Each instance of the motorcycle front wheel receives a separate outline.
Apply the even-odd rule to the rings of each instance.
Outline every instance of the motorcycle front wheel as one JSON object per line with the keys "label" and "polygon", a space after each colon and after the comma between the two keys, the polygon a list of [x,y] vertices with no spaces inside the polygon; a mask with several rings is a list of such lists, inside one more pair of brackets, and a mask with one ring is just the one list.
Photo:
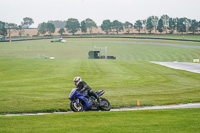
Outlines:
{"label": "motorcycle front wheel", "polygon": [[84,109],[84,107],[82,103],[80,101],[79,106],[75,101],[71,101],[70,106],[71,110],[75,112],[82,112]]}

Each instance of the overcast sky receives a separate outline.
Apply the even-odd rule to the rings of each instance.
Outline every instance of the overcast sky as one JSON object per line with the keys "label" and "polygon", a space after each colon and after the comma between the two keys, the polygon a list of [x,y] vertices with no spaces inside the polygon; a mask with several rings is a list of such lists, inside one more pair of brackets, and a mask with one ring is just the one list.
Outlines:
{"label": "overcast sky", "polygon": [[114,20],[118,20],[122,22],[128,21],[134,24],[136,20],[141,20],[146,19],[150,16],[154,15],[159,17],[165,14],[171,17],[186,17],[191,19],[195,19],[200,21],[200,0],[0,0],[0,21],[12,23],[20,24],[24,17],[28,17],[32,18],[35,23],[30,27],[37,27],[39,23],[46,22],[49,20],[66,20],[69,18],[77,18],[80,22],[86,18],[90,18],[94,20],[98,24],[96,25],[101,25],[103,20],[107,19]]}

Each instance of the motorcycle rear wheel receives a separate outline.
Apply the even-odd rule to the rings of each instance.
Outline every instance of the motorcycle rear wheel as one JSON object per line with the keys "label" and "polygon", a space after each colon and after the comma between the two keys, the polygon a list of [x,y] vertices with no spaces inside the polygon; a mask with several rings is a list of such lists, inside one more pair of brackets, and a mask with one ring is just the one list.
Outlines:
{"label": "motorcycle rear wheel", "polygon": [[108,100],[104,98],[100,98],[100,106],[102,103],[102,107],[101,105],[100,108],[102,111],[110,111],[111,107],[109,101]]}
{"label": "motorcycle rear wheel", "polygon": [[72,111],[77,112],[82,112],[84,109],[84,107],[82,103],[80,102],[78,106],[75,101],[71,101],[70,105],[70,109],[71,107]]}

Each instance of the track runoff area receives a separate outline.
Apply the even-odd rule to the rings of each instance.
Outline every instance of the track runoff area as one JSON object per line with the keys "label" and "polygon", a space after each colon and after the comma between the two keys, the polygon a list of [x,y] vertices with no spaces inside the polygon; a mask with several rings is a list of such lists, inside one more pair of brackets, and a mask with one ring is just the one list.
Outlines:
{"label": "track runoff area", "polygon": [[[200,108],[200,103],[190,103],[186,104],[170,105],[154,106],[146,107],[142,107],[124,108],[112,109],[109,111],[123,111],[140,110],[144,110],[161,109],[174,109],[191,108]],[[151,61],[151,63],[153,63],[165,66],[170,68],[183,70],[191,72],[198,73],[200,74],[200,63],[196,63],[180,62],[161,62]],[[3,117],[19,116],[36,115],[56,114],[72,113],[74,113],[71,111],[67,111],[69,112],[62,112],[44,113],[30,113],[16,114],[12,114],[0,115],[0,117],[1,117],[5,116]],[[151,45],[168,45],[177,46],[177,44],[168,44],[154,43]],[[178,47],[185,47],[187,46],[182,46],[178,45]],[[200,48],[199,46],[195,46],[195,48]],[[137,101],[137,105],[139,105],[139,101]],[[191,48],[191,46],[189,46],[187,47]],[[132,43],[136,43],[134,42],[129,42]]]}

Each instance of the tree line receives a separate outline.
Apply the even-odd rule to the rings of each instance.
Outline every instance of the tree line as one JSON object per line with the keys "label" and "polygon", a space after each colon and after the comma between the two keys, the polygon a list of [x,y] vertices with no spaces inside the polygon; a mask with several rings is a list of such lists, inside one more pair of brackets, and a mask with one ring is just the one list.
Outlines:
{"label": "tree line", "polygon": [[31,24],[32,25],[34,23],[33,19],[28,17],[24,17],[26,18],[23,18],[23,20],[20,25],[18,25],[14,23],[8,23],[0,21],[0,35],[5,36],[7,36],[8,35],[10,39],[11,34],[14,32],[18,31],[19,36],[21,37],[24,31],[23,29],[29,28]]}
{"label": "tree line", "polygon": [[[146,33],[161,33],[165,32],[167,34],[174,34],[175,31],[179,33],[186,33],[190,32],[194,34],[198,32],[199,32],[200,25],[200,21],[194,20],[196,19],[180,18],[172,18],[167,15],[163,15],[159,18],[158,16],[151,16],[144,20],[137,20],[134,24],[128,21],[124,23],[121,22],[117,20],[111,21],[108,19],[103,21],[100,27],[107,34],[113,33],[114,32],[117,34],[122,31],[125,31],[128,35],[133,28],[139,32],[137,33],[141,33],[142,29]],[[75,18],[70,18],[66,21],[52,21],[44,22],[38,25],[38,34],[44,34],[48,33],[50,35],[55,32],[55,28],[60,28],[58,32],[62,36],[66,31],[73,34],[73,35],[80,30],[84,34],[89,32],[91,34],[93,29],[98,27],[97,26],[96,22],[89,18],[86,19],[80,22]],[[17,30],[20,37],[23,33],[23,29],[26,28],[30,28],[28,27],[34,23],[33,18],[25,17],[21,23],[21,25],[17,25],[13,23],[7,23],[0,21],[0,35],[5,36],[9,35],[8,36],[10,37],[13,31],[13,30]]]}
{"label": "tree line", "polygon": [[[200,25],[200,21],[194,20],[196,19],[180,18],[172,18],[167,15],[163,15],[159,18],[158,16],[151,16],[149,17],[145,20],[137,20],[133,25],[132,23],[127,21],[123,23],[115,19],[112,23],[109,19],[103,21],[100,27],[107,34],[114,32],[117,34],[122,31],[125,31],[128,35],[130,32],[132,28],[136,29],[140,34],[141,30],[145,30],[145,33],[152,33],[154,30],[154,33],[160,33],[165,32],[166,34],[171,33],[169,34],[174,34],[175,31],[183,34],[185,31],[186,33],[191,32],[194,34],[198,32],[199,32]],[[66,32],[64,28],[70,33],[74,34],[80,30],[84,34],[88,32],[91,34],[93,28],[97,28],[97,26],[96,22],[89,18],[80,22],[75,18],[70,18],[66,21],[50,21],[46,23],[52,23],[57,26],[55,27],[61,29],[58,31],[61,35]],[[45,29],[42,25],[39,25],[38,30],[40,31],[40,29]],[[50,32],[48,31],[50,30],[46,29],[46,32]],[[38,32],[42,34],[45,32],[43,32]]]}

